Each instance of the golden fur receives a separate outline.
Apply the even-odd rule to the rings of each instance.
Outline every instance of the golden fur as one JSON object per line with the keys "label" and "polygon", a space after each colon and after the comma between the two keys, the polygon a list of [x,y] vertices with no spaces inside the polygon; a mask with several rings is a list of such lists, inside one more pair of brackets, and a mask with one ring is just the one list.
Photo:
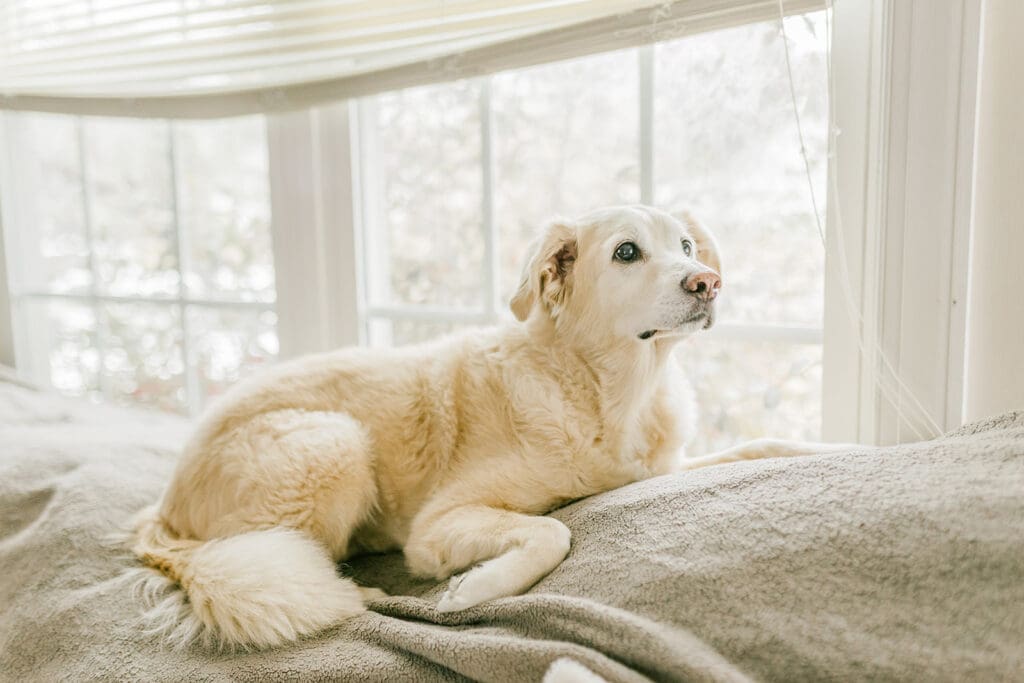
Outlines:
{"label": "golden fur", "polygon": [[[171,592],[155,616],[183,642],[202,635],[232,646],[273,646],[323,628],[363,610],[363,598],[377,594],[335,575],[334,562],[364,551],[403,549],[411,572],[440,579],[470,569],[454,579],[437,608],[448,612],[524,591],[561,562],[570,548],[570,532],[560,521],[540,515],[568,501],[678,469],[694,416],[671,352],[679,338],[712,325],[717,286],[702,296],[686,288],[696,273],[715,283],[721,265],[711,234],[687,216],[681,220],[647,207],[617,207],[549,226],[531,249],[521,286],[510,304],[518,322],[458,334],[418,346],[391,350],[347,349],[286,362],[240,384],[208,411],[188,445],[162,501],[139,517],[134,549],[138,557],[184,590]],[[627,240],[639,244],[644,260],[623,264],[612,259],[618,245]],[[763,445],[700,461],[706,464],[766,454]],[[682,240],[695,243],[691,257],[683,253]]]}

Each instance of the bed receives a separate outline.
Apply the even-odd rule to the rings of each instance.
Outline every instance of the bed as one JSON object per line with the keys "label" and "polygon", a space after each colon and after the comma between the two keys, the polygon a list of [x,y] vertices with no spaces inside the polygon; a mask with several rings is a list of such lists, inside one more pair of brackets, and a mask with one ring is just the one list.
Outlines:
{"label": "bed", "polygon": [[108,535],[159,494],[189,426],[186,420],[156,413],[94,405],[53,395],[19,382],[8,371],[0,379],[0,677],[9,680],[297,680],[386,681],[695,680],[1024,680],[1024,412],[1014,412],[964,427],[933,442],[829,456],[741,463],[653,479],[574,503],[551,513],[573,529],[573,547],[565,562],[524,596],[498,600],[461,613],[439,614],[432,608],[445,586],[409,578],[398,554],[358,558],[339,570],[390,593],[363,616],[285,649],[237,654],[170,650],[137,628],[138,603],[127,593],[122,571],[132,563]]}

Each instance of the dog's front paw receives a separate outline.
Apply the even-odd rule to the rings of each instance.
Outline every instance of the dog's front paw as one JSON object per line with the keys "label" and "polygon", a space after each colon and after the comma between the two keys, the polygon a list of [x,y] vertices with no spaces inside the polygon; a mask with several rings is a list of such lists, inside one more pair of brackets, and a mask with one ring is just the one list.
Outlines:
{"label": "dog's front paw", "polygon": [[484,564],[476,567],[464,573],[451,578],[447,589],[438,602],[437,611],[444,613],[459,611],[475,606],[483,602],[499,597],[503,597],[507,594],[495,579],[493,567]]}
{"label": "dog's front paw", "polygon": [[473,605],[468,603],[466,595],[459,595],[459,588],[463,582],[467,574],[460,574],[451,577],[448,587],[440,599],[437,606],[437,610],[444,613],[458,611]]}

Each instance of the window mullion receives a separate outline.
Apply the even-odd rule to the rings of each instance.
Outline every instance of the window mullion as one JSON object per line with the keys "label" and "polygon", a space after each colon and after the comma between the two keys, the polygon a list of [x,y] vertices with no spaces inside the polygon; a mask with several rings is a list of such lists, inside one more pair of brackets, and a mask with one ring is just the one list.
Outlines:
{"label": "window mullion", "polygon": [[[362,244],[361,249],[361,260],[364,265],[363,290],[363,306],[367,307],[383,302],[388,304],[392,301],[390,281],[391,275],[389,234],[383,215],[384,194],[382,173],[378,151],[377,100],[374,96],[358,100],[357,116],[358,170]],[[391,322],[373,321],[365,314],[360,322],[363,337],[367,343],[374,342],[389,346],[391,342]]]}
{"label": "window mullion", "polygon": [[358,180],[353,174],[352,162],[359,144],[352,139],[353,116],[348,101],[327,107],[272,116],[267,122],[272,218],[271,224],[277,291],[278,328],[282,358],[355,344],[360,341],[361,282],[358,254],[362,253],[361,236],[356,224]]}
{"label": "window mullion", "polygon": [[180,316],[181,348],[187,407],[190,415],[198,414],[201,404],[201,394],[199,384],[198,369],[192,355],[190,345],[190,332],[186,300],[187,296],[185,278],[188,254],[185,235],[181,225],[179,177],[176,128],[173,122],[167,121],[167,137],[171,208],[179,283],[176,305]]}
{"label": "window mullion", "polygon": [[346,101],[327,107],[318,108],[316,116],[318,140],[316,152],[320,190],[318,194],[321,238],[324,258],[322,265],[326,287],[322,304],[327,320],[327,341],[329,348],[359,344],[361,339],[362,277],[365,270],[358,255],[362,252],[362,236],[359,226],[361,211],[359,196],[360,183],[356,167],[359,151],[358,130],[358,113],[354,103]]}
{"label": "window mullion", "polygon": [[[12,207],[18,206],[6,195],[7,201],[0,202],[0,363],[4,363],[23,371],[25,355],[31,358],[30,354],[22,355],[21,351],[29,347],[24,341],[24,333],[16,329],[16,321],[24,325],[26,316],[13,291],[14,285],[21,282],[17,266],[22,259],[13,259],[14,254],[23,254],[18,234],[14,230],[23,223],[14,214]],[[0,113],[0,188],[13,188],[13,169],[12,114]],[[22,360],[19,368],[18,361],[19,356]]]}
{"label": "window mullion", "polygon": [[314,159],[316,140],[313,111],[303,111],[268,117],[267,128],[272,218],[271,228],[276,284],[276,305],[281,358],[286,358],[305,353],[324,350],[326,346],[325,323],[318,297],[325,291],[318,260],[323,258],[319,233],[319,212],[316,204],[319,191]]}
{"label": "window mullion", "polygon": [[107,396],[108,384],[105,372],[105,359],[106,353],[103,327],[106,315],[101,305],[99,294],[100,273],[96,261],[96,245],[89,193],[88,166],[86,159],[86,141],[85,124],[82,117],[77,117],[76,122],[76,129],[84,231],[86,245],[87,263],[90,273],[90,284],[88,292],[89,304],[95,314],[95,339],[98,363],[97,368],[97,388],[101,396]]}
{"label": "window mullion", "polygon": [[491,88],[491,77],[484,77],[481,82],[479,97],[479,110],[481,137],[480,141],[482,222],[484,242],[484,272],[485,310],[490,318],[495,319],[500,311],[500,278],[499,237],[495,219],[494,202],[494,184],[495,168],[493,146],[493,118]]}
{"label": "window mullion", "polygon": [[[15,310],[17,302],[13,301],[11,294],[8,273],[7,245],[5,239],[10,233],[5,236],[4,228],[5,224],[2,209],[0,205],[0,363],[15,367],[16,359],[16,345],[14,332]],[[4,129],[5,120],[0,113],[0,184],[8,177],[5,168],[7,164],[6,153],[8,149],[4,136]]]}
{"label": "window mullion", "polygon": [[640,202],[649,205],[654,204],[654,144],[653,140],[654,116],[653,105],[654,83],[654,46],[648,45],[638,49],[639,86],[639,136]]}

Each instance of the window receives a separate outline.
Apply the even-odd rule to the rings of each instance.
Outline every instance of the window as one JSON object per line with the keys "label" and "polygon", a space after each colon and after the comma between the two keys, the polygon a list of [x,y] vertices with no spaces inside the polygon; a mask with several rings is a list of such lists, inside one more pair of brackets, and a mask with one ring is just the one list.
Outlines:
{"label": "window", "polygon": [[[558,214],[571,216],[604,204],[646,202],[669,208],[688,206],[716,232],[723,250],[726,287],[717,329],[683,342],[679,354],[701,399],[704,432],[693,449],[699,453],[765,434],[818,439],[820,427],[824,252],[811,202],[794,119],[783,46],[777,22],[763,22],[634,49],[503,73],[487,78],[406,90],[366,99],[360,104],[367,283],[364,322],[371,345],[405,344],[465,326],[499,319],[518,277],[524,247],[545,219]],[[824,199],[828,116],[824,12],[786,19],[799,108],[818,202]]]}
{"label": "window", "polygon": [[[259,337],[268,343],[251,360],[274,351],[269,330],[275,308],[281,356],[357,343],[399,343],[500,317],[522,247],[518,242],[550,210],[567,213],[618,200],[690,204],[725,239],[724,323],[684,351],[705,407],[703,449],[757,434],[817,436],[821,396],[821,432],[828,439],[878,444],[927,437],[963,423],[968,276],[981,14],[979,3],[888,0],[871,3],[715,1],[670,3],[558,30],[545,41],[504,40],[505,32],[475,33],[488,47],[450,59],[425,56],[388,73],[362,71],[356,62],[335,63],[331,83],[308,83],[300,72],[257,97],[238,91],[240,67],[255,84],[295,62],[295,51],[275,49],[279,24],[259,19],[251,36],[260,58],[244,65],[204,59],[180,73],[122,73],[136,97],[90,101],[90,110],[131,116],[229,114],[393,87],[580,54],[603,43],[610,51],[685,31],[693,36],[643,48],[497,74],[492,77],[326,105],[266,118],[266,149],[255,126],[245,151],[266,152],[272,215],[270,223],[274,285],[273,301],[185,282],[195,262],[135,262],[156,293],[113,293],[137,276],[125,271],[112,281],[93,274],[109,265],[92,255],[106,238],[89,234],[91,217],[85,177],[104,153],[87,149],[91,121],[82,120],[84,146],[67,118],[4,115],[7,141],[0,154],[6,282],[0,282],[0,317],[16,303],[19,371],[75,394],[150,397],[128,382],[116,388],[104,357],[128,342],[108,338],[110,304],[150,304],[180,319],[171,324],[172,405],[193,410],[203,401],[199,347],[208,336],[184,309],[266,315]],[[810,220],[775,13],[821,10],[786,20],[796,91],[820,213],[826,213],[822,183],[828,165],[824,314],[822,321],[821,263]],[[43,98],[28,97],[30,79],[0,98],[0,105],[82,111],[80,81],[47,79]],[[146,98],[163,78],[176,79],[195,98]],[[173,208],[175,226],[184,223],[187,175],[176,171]],[[60,36],[60,22],[41,22],[22,40]],[[825,96],[824,23],[831,33],[831,92]],[[241,368],[236,353],[217,370],[221,387]],[[173,125],[172,130],[229,130],[236,122]],[[0,325],[0,361],[12,361],[11,330]],[[823,154],[824,110],[831,109],[831,154]],[[231,309],[217,301],[200,310],[205,295],[241,304]],[[153,214],[146,226],[158,235],[167,222]],[[550,2],[538,28],[565,7]],[[432,14],[422,35],[446,26]],[[266,201],[266,190],[244,195],[247,202]],[[323,36],[344,43],[345,36],[328,26]],[[438,179],[454,165],[458,184]],[[192,229],[178,233],[188,255]],[[174,277],[182,278],[175,296],[165,290]],[[159,173],[146,173],[147,183],[165,183]],[[213,153],[218,165],[242,163]],[[210,151],[230,136],[212,135]],[[774,20],[728,29],[739,21]],[[387,57],[394,44],[377,43]],[[131,156],[147,155],[136,143]]]}
{"label": "window", "polygon": [[[301,305],[281,305],[284,353],[359,339],[373,345],[404,344],[505,317],[525,246],[544,220],[609,204],[647,202],[668,208],[689,207],[714,230],[723,248],[726,286],[717,328],[682,344],[678,353],[700,397],[703,415],[696,453],[763,435],[816,439],[820,434],[824,258],[799,147],[778,21],[766,21],[632,49],[375,96],[357,103],[274,117],[191,123],[6,114],[5,233],[18,329],[18,362],[65,393],[135,401],[192,414],[251,367],[278,355],[276,300],[291,297]],[[796,93],[819,209],[823,214],[828,103],[823,11],[786,18]],[[360,275],[343,288],[330,286],[341,259],[351,253]],[[339,311],[351,312],[352,335],[308,328],[338,326]],[[352,161],[353,175],[348,177],[339,158]],[[295,212],[302,201],[322,204]],[[349,203],[348,219],[336,205]]]}
{"label": "window", "polygon": [[7,161],[4,177],[4,220],[19,359],[35,378],[67,394],[141,403],[180,413],[197,412],[208,398],[222,392],[249,367],[271,360],[277,353],[274,275],[269,227],[269,198],[264,123],[260,117],[208,123],[176,123],[9,113],[4,118]]}

